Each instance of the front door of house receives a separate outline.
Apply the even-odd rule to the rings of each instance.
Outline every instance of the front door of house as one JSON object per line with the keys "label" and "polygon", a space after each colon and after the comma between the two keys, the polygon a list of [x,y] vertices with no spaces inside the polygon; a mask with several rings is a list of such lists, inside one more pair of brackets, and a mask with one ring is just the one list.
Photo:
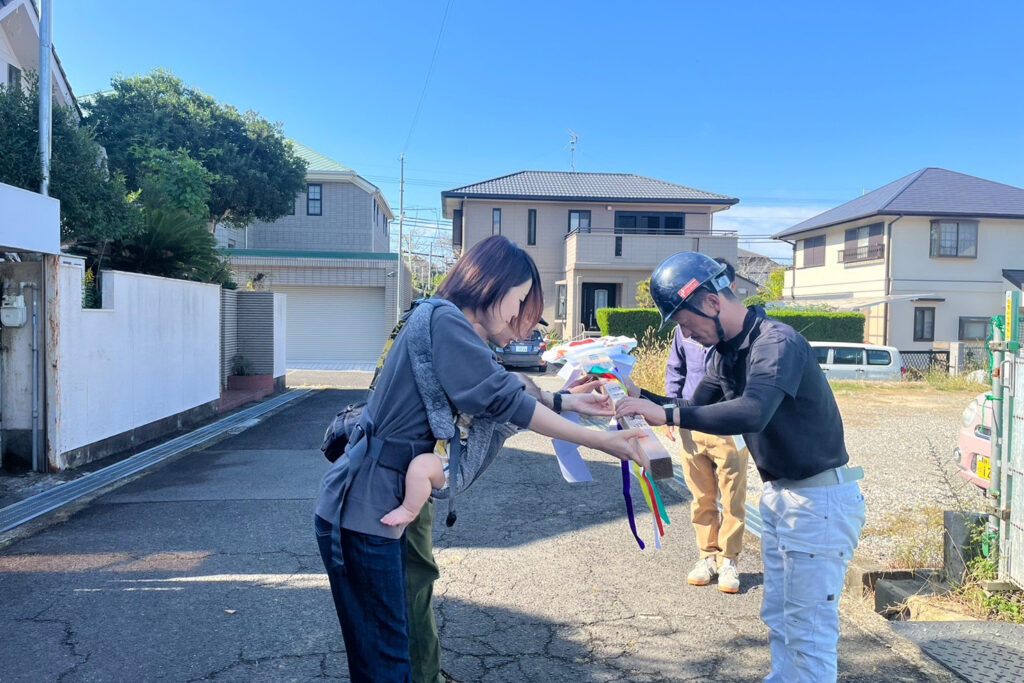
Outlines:
{"label": "front door of house", "polygon": [[616,306],[616,299],[617,285],[613,283],[583,283],[582,288],[582,300],[581,321],[587,331],[595,331],[599,329],[596,317],[596,311],[605,308],[612,308]]}

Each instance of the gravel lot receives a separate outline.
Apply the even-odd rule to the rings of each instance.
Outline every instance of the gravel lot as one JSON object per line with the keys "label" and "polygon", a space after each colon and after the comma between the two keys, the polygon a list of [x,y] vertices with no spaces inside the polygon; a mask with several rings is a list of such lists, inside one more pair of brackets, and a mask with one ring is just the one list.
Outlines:
{"label": "gravel lot", "polygon": [[[886,565],[900,566],[912,558],[924,566],[941,564],[941,509],[977,509],[983,500],[978,490],[958,477],[952,454],[962,411],[978,392],[940,391],[924,383],[869,383],[849,389],[846,383],[835,391],[844,421],[847,447],[851,457],[850,465],[864,467],[865,478],[861,483],[867,502],[867,521],[858,551]],[[752,463],[748,475],[748,502],[756,504],[761,494],[761,481]],[[548,377],[539,382],[546,388],[558,388],[559,379]],[[659,428],[659,434],[671,452],[677,453],[680,445],[669,441]]]}

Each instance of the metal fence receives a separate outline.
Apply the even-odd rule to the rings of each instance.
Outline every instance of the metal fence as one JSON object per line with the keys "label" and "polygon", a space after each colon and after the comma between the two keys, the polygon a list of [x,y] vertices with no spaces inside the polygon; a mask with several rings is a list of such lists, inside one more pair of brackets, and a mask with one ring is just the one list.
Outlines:
{"label": "metal fence", "polygon": [[948,372],[949,366],[950,355],[949,351],[936,351],[900,351],[903,361],[903,366],[909,371],[916,371],[922,373],[933,371],[937,371]]}

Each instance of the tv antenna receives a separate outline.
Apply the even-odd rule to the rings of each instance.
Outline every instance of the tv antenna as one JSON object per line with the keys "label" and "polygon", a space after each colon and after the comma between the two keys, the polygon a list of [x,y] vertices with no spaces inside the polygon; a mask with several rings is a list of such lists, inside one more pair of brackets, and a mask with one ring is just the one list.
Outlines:
{"label": "tv antenna", "polygon": [[570,143],[569,143],[571,155],[570,160],[570,170],[574,172],[575,170],[574,160],[575,150],[576,143],[578,142],[579,136],[572,131],[571,129],[567,129],[570,137]]}

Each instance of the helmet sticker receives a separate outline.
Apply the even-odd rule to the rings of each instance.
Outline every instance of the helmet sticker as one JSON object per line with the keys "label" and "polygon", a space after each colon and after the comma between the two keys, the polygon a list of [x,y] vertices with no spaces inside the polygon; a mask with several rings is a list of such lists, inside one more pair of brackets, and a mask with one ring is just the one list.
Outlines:
{"label": "helmet sticker", "polygon": [[678,291],[678,295],[684,300],[692,294],[700,285],[697,279],[692,279]]}

